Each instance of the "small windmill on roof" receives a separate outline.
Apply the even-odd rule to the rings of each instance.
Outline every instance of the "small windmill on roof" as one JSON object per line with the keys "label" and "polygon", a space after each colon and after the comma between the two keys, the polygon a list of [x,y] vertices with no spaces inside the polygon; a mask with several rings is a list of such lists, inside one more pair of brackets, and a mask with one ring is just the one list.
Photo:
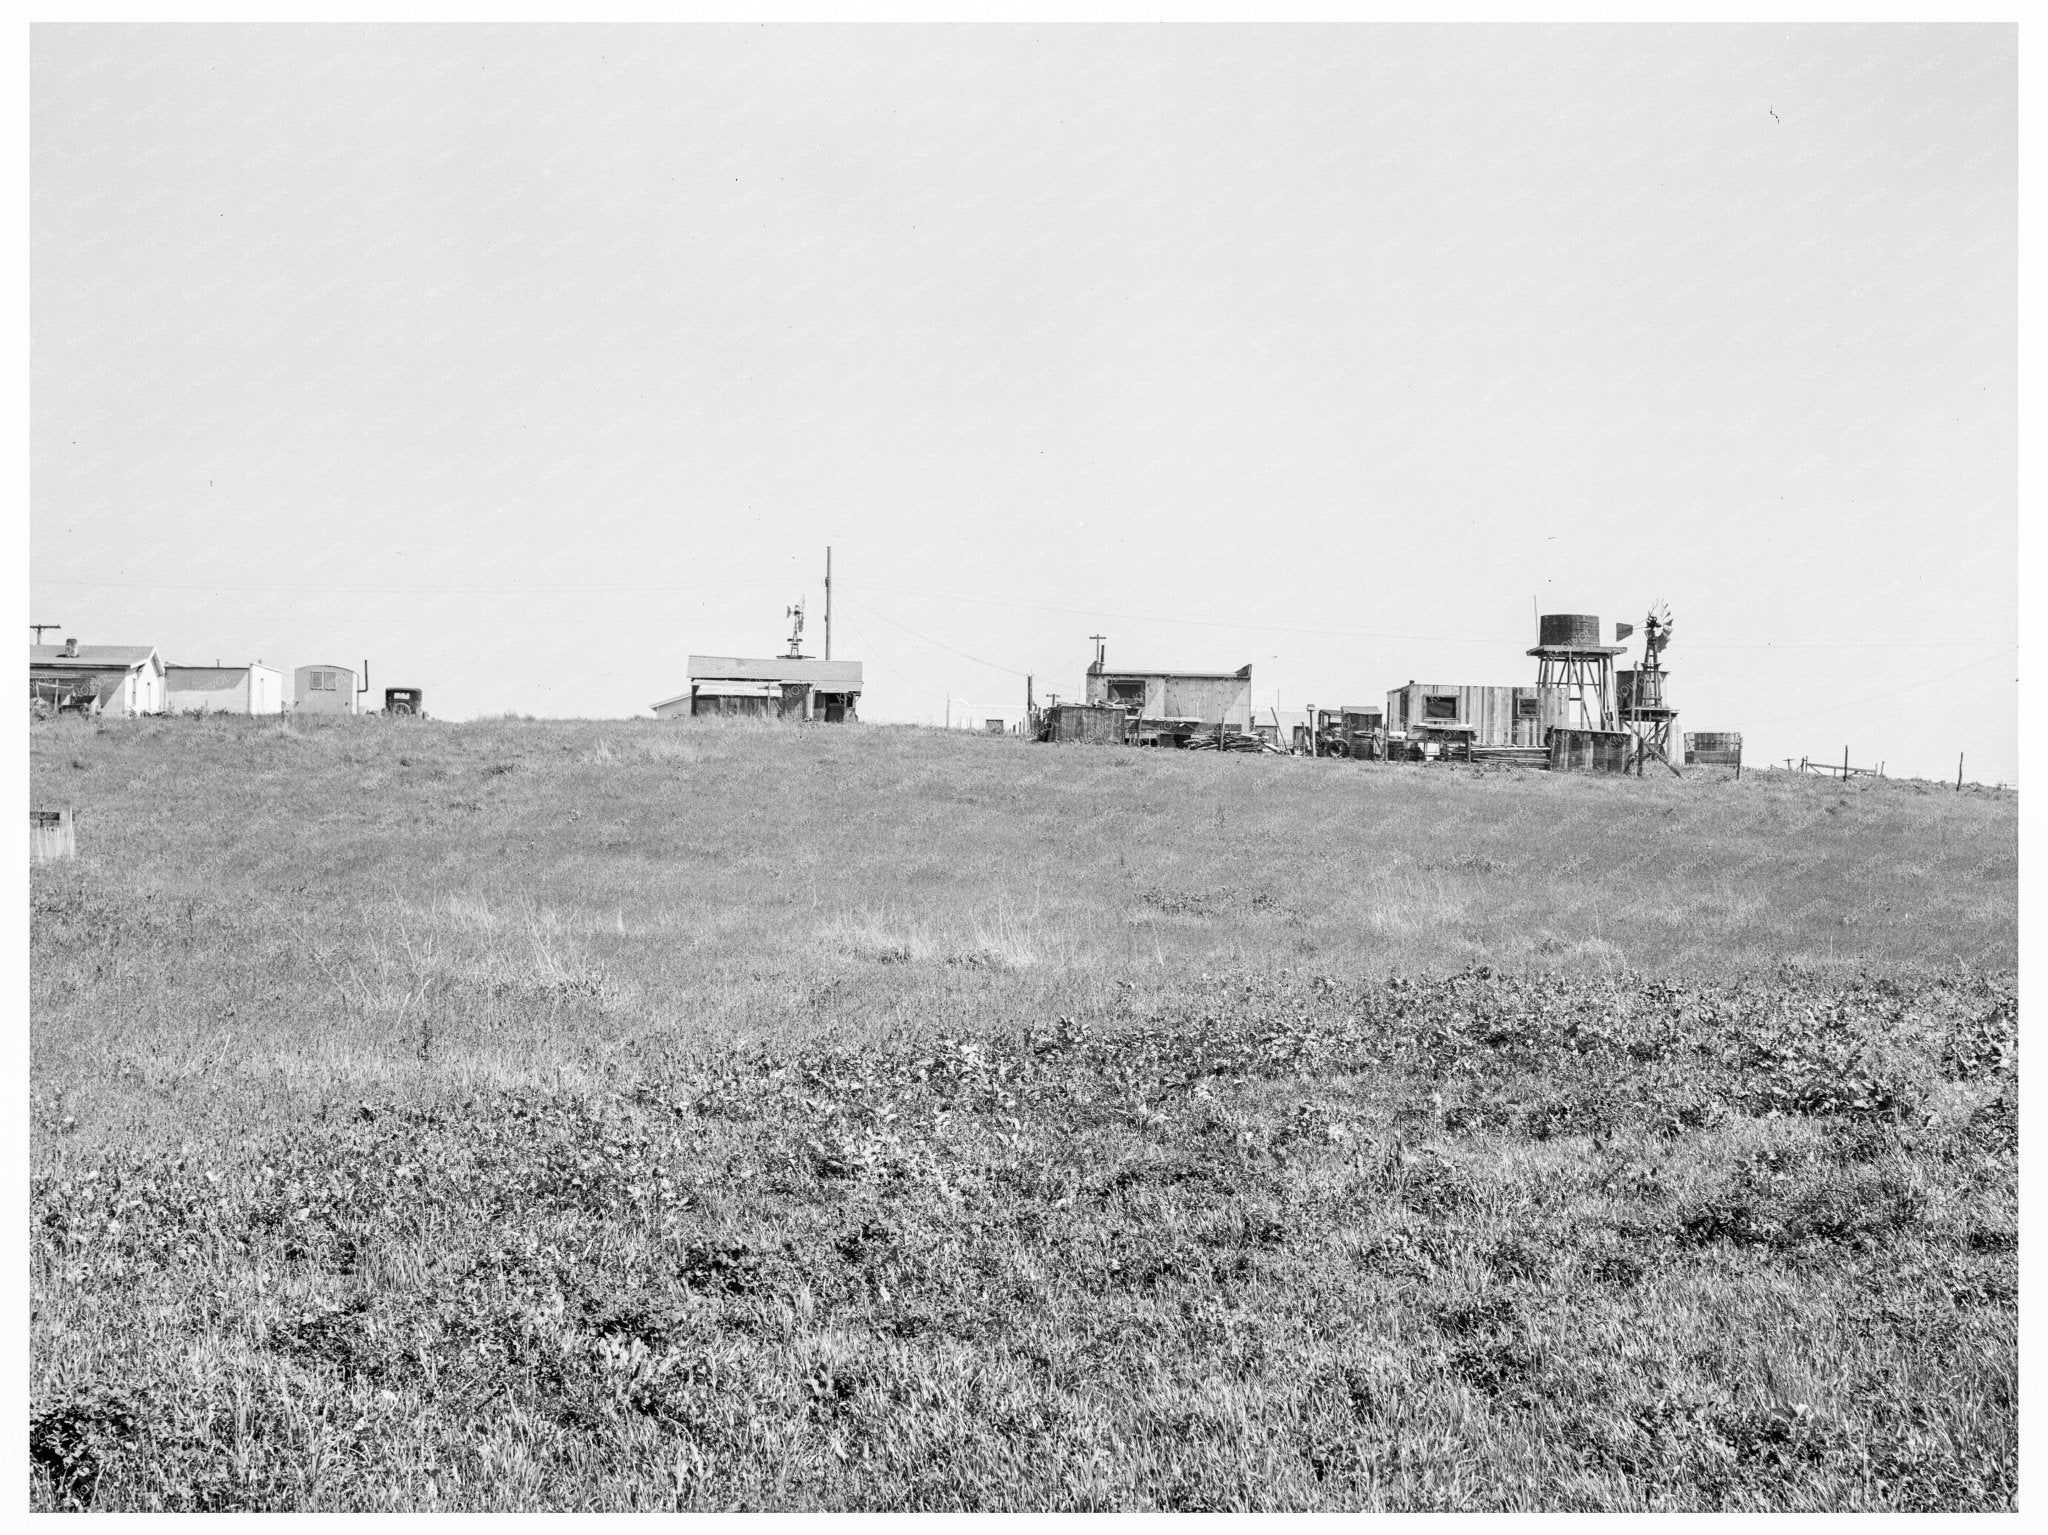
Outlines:
{"label": "small windmill on roof", "polygon": [[789,647],[785,659],[804,659],[801,650],[801,638],[804,626],[804,603],[800,599],[796,604],[786,609],[786,617],[793,619],[793,628],[788,643]]}

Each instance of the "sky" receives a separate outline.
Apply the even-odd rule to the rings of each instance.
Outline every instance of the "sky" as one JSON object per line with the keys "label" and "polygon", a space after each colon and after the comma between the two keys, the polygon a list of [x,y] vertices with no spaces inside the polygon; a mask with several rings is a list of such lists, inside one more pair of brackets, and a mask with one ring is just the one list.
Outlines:
{"label": "sky", "polygon": [[1654,601],[1674,614],[1667,689],[1683,730],[1742,731],[1751,762],[1809,756],[1928,776],[2017,783],[2017,37],[2011,26],[1172,27],[43,27],[31,32],[31,616],[87,643],[152,643],[170,663],[369,664],[370,684],[423,687],[430,714],[628,717],[686,690],[689,653],[779,654],[791,603],[807,602],[806,653],[822,653],[824,550],[834,557],[833,658],[863,661],[865,719],[968,723],[1079,688],[1098,633],[1112,665],[1217,670],[1250,663],[1259,706],[1373,702],[1403,682],[1530,684],[1538,612],[1638,623]]}

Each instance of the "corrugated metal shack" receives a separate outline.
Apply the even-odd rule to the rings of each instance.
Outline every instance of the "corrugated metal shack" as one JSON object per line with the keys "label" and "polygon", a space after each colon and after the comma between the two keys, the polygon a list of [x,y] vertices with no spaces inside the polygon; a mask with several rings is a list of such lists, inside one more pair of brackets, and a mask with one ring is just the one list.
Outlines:
{"label": "corrugated metal shack", "polygon": [[1532,686],[1504,686],[1423,684],[1414,681],[1388,692],[1386,722],[1389,732],[1406,732],[1419,725],[1468,727],[1475,747],[1509,746],[1540,747],[1544,744],[1540,689]]}

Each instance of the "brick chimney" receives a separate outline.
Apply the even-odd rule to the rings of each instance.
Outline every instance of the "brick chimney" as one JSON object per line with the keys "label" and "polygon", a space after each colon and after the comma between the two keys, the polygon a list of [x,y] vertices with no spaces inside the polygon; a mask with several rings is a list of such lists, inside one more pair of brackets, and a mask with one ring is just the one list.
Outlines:
{"label": "brick chimney", "polygon": [[74,637],[66,637],[63,654],[67,658],[77,658],[79,641]]}

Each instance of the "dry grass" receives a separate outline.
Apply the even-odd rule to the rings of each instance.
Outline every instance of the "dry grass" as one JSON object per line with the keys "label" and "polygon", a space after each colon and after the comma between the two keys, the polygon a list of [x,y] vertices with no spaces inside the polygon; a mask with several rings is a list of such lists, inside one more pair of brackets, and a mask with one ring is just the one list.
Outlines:
{"label": "dry grass", "polygon": [[1904,783],[1840,786],[1768,775],[1678,783],[1061,748],[911,729],[212,720],[39,727],[31,739],[35,797],[79,807],[80,860],[33,874],[36,1500],[121,1507],[1046,1506],[1999,1507],[2013,1499],[2015,797]]}

